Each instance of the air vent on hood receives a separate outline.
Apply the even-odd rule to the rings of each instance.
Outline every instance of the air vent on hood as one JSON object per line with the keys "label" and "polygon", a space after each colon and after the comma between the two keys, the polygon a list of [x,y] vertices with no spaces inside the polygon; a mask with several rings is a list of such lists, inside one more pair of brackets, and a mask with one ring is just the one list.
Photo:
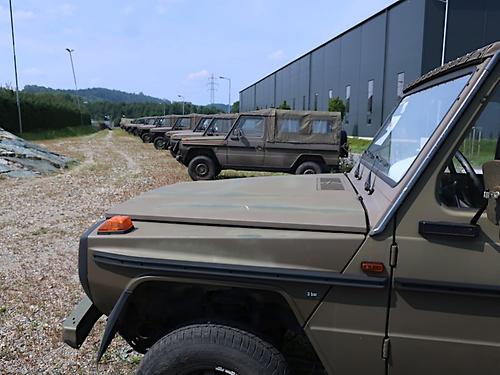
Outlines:
{"label": "air vent on hood", "polygon": [[345,190],[344,186],[340,178],[336,177],[321,177],[317,179],[317,190]]}

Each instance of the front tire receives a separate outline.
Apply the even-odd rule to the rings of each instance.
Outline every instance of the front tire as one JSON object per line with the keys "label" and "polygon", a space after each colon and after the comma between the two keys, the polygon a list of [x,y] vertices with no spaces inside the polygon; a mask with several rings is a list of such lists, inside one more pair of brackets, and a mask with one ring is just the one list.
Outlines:
{"label": "front tire", "polygon": [[150,143],[151,141],[152,135],[150,133],[146,133],[142,135],[141,138],[144,143]]}
{"label": "front tire", "polygon": [[296,175],[307,174],[318,174],[322,173],[322,168],[318,163],[309,161],[310,162],[305,162],[299,165],[296,170],[295,173]]}
{"label": "front tire", "polygon": [[217,174],[217,170],[216,165],[213,159],[207,156],[198,156],[193,158],[190,162],[188,166],[188,173],[192,179],[192,180],[196,181],[201,180],[213,180]]}
{"label": "front tire", "polygon": [[166,147],[166,139],[163,137],[159,137],[154,140],[154,147],[158,150],[164,150]]}
{"label": "front tire", "polygon": [[188,326],[177,330],[165,336],[152,346],[141,362],[137,374],[144,375],[223,375],[231,374],[238,375],[283,375],[288,374],[288,368],[285,360],[281,353],[271,345],[265,342],[256,336],[241,330],[221,325],[207,324]]}

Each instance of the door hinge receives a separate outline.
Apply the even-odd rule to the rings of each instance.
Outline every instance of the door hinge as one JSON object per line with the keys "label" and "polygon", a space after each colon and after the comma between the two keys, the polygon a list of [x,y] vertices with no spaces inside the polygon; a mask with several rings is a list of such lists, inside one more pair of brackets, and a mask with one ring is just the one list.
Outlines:
{"label": "door hinge", "polygon": [[382,351],[382,358],[386,360],[389,359],[390,353],[390,340],[389,338],[385,338],[383,342]]}
{"label": "door hinge", "polygon": [[398,253],[398,246],[397,244],[393,244],[392,246],[391,244],[390,261],[390,266],[392,267],[396,267],[397,263]]}

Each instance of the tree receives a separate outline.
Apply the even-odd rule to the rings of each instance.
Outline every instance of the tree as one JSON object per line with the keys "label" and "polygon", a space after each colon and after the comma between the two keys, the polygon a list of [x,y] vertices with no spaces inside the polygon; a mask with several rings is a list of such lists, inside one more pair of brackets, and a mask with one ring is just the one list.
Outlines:
{"label": "tree", "polygon": [[291,109],[286,100],[284,100],[280,105],[278,108],[279,109],[285,110],[289,110]]}
{"label": "tree", "polygon": [[328,105],[328,111],[333,112],[340,112],[341,114],[341,118],[343,119],[345,115],[346,108],[341,98],[337,96],[329,100]]}
{"label": "tree", "polygon": [[233,103],[231,107],[231,113],[239,113],[240,107],[240,103],[241,102],[237,101]]}

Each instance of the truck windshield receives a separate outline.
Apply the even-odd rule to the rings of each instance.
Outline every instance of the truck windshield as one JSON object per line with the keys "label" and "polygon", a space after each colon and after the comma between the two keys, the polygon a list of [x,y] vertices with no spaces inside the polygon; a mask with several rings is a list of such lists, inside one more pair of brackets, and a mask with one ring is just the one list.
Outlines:
{"label": "truck windshield", "polygon": [[396,184],[401,180],[436,129],[471,76],[466,75],[434,86],[404,97],[396,109],[388,118],[364,154],[363,159],[364,163],[372,168],[377,174],[381,174],[387,177]]}

